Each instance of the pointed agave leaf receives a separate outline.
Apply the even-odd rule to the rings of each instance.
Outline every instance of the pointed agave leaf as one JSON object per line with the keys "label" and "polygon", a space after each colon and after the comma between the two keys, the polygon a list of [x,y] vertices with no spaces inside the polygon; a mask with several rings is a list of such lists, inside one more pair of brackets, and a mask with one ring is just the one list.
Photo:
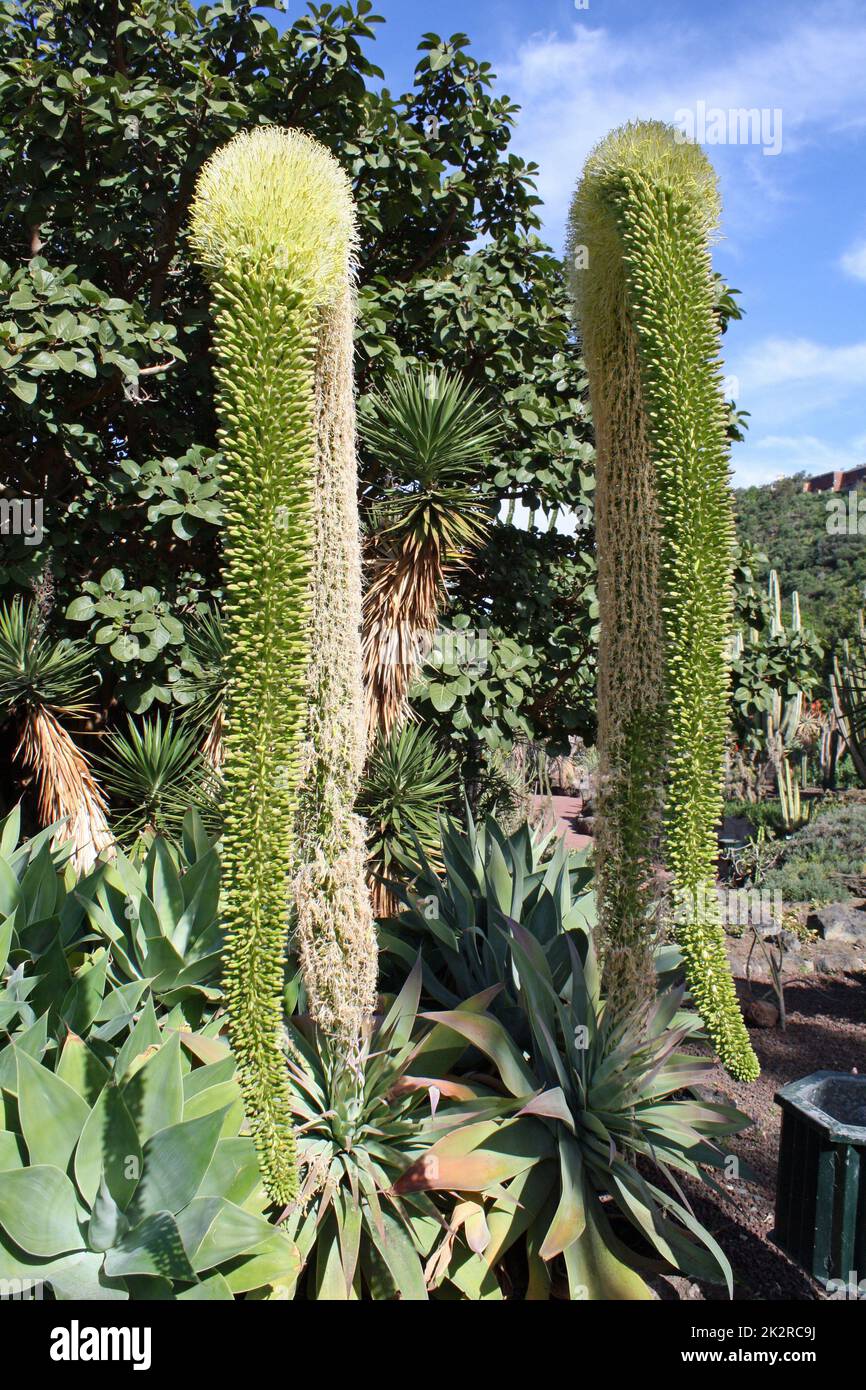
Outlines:
{"label": "pointed agave leaf", "polygon": [[88,1225],[88,1243],[91,1250],[104,1252],[110,1249],[121,1239],[128,1229],[128,1222],[123,1212],[115,1202],[103,1177],[101,1180]]}
{"label": "pointed agave leaf", "polygon": [[505,1197],[497,1197],[487,1212],[487,1223],[491,1240],[484,1253],[485,1262],[490,1269],[494,1268],[518,1239],[531,1228],[542,1226],[541,1212],[550,1195],[552,1170],[550,1162],[542,1162],[517,1175],[509,1185]]}
{"label": "pointed agave leaf", "polygon": [[221,1138],[217,1145],[212,1161],[199,1188],[199,1197],[221,1196],[235,1205],[244,1207],[261,1187],[261,1176],[252,1139],[247,1136],[238,1136],[233,1138]]}
{"label": "pointed agave leaf", "polygon": [[376,1252],[385,1266],[401,1301],[428,1301],[428,1294],[418,1253],[405,1229],[391,1211],[382,1210],[382,1226],[376,1246]]}
{"label": "pointed agave leaf", "polygon": [[518,1113],[522,1116],[533,1116],[555,1120],[565,1125],[568,1130],[574,1135],[575,1129],[574,1118],[565,1096],[561,1088],[557,1087],[541,1092],[532,1098]]}
{"label": "pointed agave leaf", "polygon": [[536,1079],[503,1026],[495,1019],[488,1015],[477,1015],[456,1011],[426,1013],[422,1016],[428,1021],[445,1026],[474,1045],[495,1063],[504,1084],[513,1096],[525,1096],[537,1090]]}
{"label": "pointed agave leaf", "polygon": [[126,1107],[122,1093],[116,1085],[109,1083],[101,1091],[86,1121],[75,1153],[74,1166],[75,1180],[82,1195],[89,1206],[94,1204],[100,1183],[104,1180],[115,1201],[124,1210],[128,1207],[141,1174],[141,1148],[133,1119]]}
{"label": "pointed agave leaf", "polygon": [[0,857],[0,915],[13,918],[21,901],[21,891],[18,879],[7,861],[6,857]]}
{"label": "pointed agave leaf", "polygon": [[152,997],[148,996],[145,1006],[126,1040],[120,1049],[115,1060],[113,1072],[114,1079],[119,1083],[125,1078],[136,1058],[154,1047],[158,1047],[162,1041],[162,1037],[156,1015]]}
{"label": "pointed agave leaf", "polygon": [[47,1047],[48,1031],[48,1016],[46,1012],[37,1021],[14,1036],[13,1040],[15,1048],[10,1047],[0,1048],[0,1089],[8,1091],[13,1096],[17,1096],[17,1055],[22,1052],[35,1059],[41,1058]]}
{"label": "pointed agave leaf", "polygon": [[196,1198],[178,1219],[184,1229],[188,1229],[202,1200],[212,1204],[212,1211],[207,1219],[195,1223],[200,1235],[194,1246],[190,1245],[190,1255],[197,1274],[255,1251],[264,1243],[268,1243],[274,1235],[284,1238],[263,1216],[246,1210],[224,1199],[208,1199]]}
{"label": "pointed agave leaf", "polygon": [[87,1033],[98,1014],[105,992],[109,957],[106,951],[92,955],[76,974],[60,1008],[61,1019],[71,1031],[81,1034]]}
{"label": "pointed agave leaf", "polygon": [[23,1168],[27,1165],[27,1152],[22,1137],[12,1131],[0,1130],[0,1172]]}
{"label": "pointed agave leaf", "polygon": [[342,1263],[335,1215],[330,1207],[316,1234],[314,1284],[316,1301],[348,1301],[351,1297],[351,1293],[347,1293]]}
{"label": "pointed agave leaf", "polygon": [[562,1253],[583,1235],[586,1225],[586,1207],[587,1187],[579,1145],[569,1138],[559,1138],[560,1194],[557,1208],[539,1251],[541,1258],[547,1261]]}
{"label": "pointed agave leaf", "polygon": [[109,1278],[121,1278],[138,1275],[161,1277],[176,1280],[195,1281],[195,1275],[185,1251],[175,1218],[165,1211],[150,1215],[125,1234],[122,1238],[105,1256],[104,1269]]}
{"label": "pointed agave leaf", "polygon": [[174,1215],[188,1205],[196,1195],[213,1158],[222,1128],[225,1110],[219,1110],[196,1119],[188,1120],[161,1129],[150,1137],[144,1146],[141,1177],[134,1199],[134,1217],[138,1220],[159,1211],[167,1211]]}
{"label": "pointed agave leaf", "polygon": [[394,1192],[399,1195],[413,1192],[434,1191],[483,1192],[516,1176],[538,1163],[554,1151],[552,1138],[546,1129],[531,1119],[504,1122],[485,1121],[464,1125],[439,1140],[407,1169],[394,1184]]}
{"label": "pointed agave leaf", "polygon": [[582,1236],[563,1252],[571,1299],[645,1301],[652,1300],[652,1294],[645,1282],[620,1256],[614,1247],[609,1225],[594,1194],[589,1196],[586,1205],[586,1226]]}
{"label": "pointed agave leaf", "polygon": [[21,805],[20,800],[0,823],[0,860],[8,860],[15,850],[20,837],[21,815]]}
{"label": "pointed agave leaf", "polygon": [[13,917],[10,915],[0,922],[0,978],[6,967],[13,938]]}
{"label": "pointed agave leaf", "polygon": [[71,1086],[22,1051],[15,1049],[18,1069],[18,1103],[21,1131],[27,1146],[31,1164],[46,1164],[65,1171],[90,1112],[88,1104]]}
{"label": "pointed agave leaf", "polygon": [[340,1257],[347,1299],[351,1297],[359,1262],[363,1222],[360,1203],[345,1198],[338,1189],[334,1198],[334,1212],[337,1224]]}
{"label": "pointed agave leaf", "polygon": [[170,939],[176,924],[184,913],[184,896],[181,881],[165,839],[158,835],[154,840],[145,865],[145,878],[147,894],[155,909],[163,934]]}
{"label": "pointed agave leaf", "polygon": [[405,1045],[409,1041],[415,1024],[420,997],[422,978],[421,960],[419,955],[400,992],[382,1022],[379,1031],[383,1037],[390,1034],[395,1046]]}
{"label": "pointed agave leaf", "polygon": [[[466,1040],[456,1041],[454,1031],[446,1026],[438,1025],[425,1034],[416,1047],[409,1062],[414,1070],[421,1061],[432,1076],[442,1076],[450,1072],[459,1060],[467,1045]],[[502,992],[503,985],[496,985],[471,997],[458,1005],[458,1013],[484,1014],[489,1006]]]}
{"label": "pointed agave leaf", "polygon": [[179,1038],[176,1033],[171,1035],[123,1085],[122,1091],[127,1109],[135,1118],[137,1131],[143,1143],[158,1131],[180,1123],[183,1110],[183,1089]]}
{"label": "pointed agave leaf", "polygon": [[177,1301],[221,1301],[234,1302],[234,1294],[226,1279],[220,1272],[215,1272],[207,1278],[180,1292],[176,1297]]}
{"label": "pointed agave leaf", "polygon": [[242,1256],[222,1268],[228,1286],[234,1294],[245,1293],[255,1289],[274,1285],[289,1289],[293,1288],[301,1271],[301,1258],[297,1247],[289,1237],[280,1231],[275,1231],[253,1249],[249,1256]]}

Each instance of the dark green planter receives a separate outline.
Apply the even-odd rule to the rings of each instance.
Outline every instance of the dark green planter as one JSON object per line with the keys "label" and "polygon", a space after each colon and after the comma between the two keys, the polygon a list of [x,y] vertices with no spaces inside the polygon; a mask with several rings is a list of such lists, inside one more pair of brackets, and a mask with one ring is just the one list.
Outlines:
{"label": "dark green planter", "polygon": [[822,1071],[782,1088],[775,1097],[783,1112],[776,1203],[776,1240],[782,1248],[820,1282],[866,1278],[866,1076]]}

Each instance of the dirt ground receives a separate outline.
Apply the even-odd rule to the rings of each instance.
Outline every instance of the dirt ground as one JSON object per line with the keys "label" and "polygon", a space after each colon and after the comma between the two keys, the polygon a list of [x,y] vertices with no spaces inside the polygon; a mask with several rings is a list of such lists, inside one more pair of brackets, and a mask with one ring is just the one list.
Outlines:
{"label": "dirt ground", "polygon": [[[804,944],[796,958],[786,964],[787,1028],[749,1029],[763,1071],[755,1084],[734,1083],[719,1066],[708,1077],[707,1098],[732,1102],[755,1120],[753,1126],[731,1141],[731,1150],[743,1158],[754,1172],[754,1182],[721,1182],[730,1195],[726,1201],[702,1196],[696,1184],[689,1190],[697,1216],[716,1236],[731,1261],[736,1281],[736,1299],[809,1300],[825,1297],[824,1291],[773,1243],[775,1190],[781,1113],[773,1098],[780,1088],[815,1071],[866,1072],[866,960],[860,965],[850,947],[844,958],[847,969],[837,975],[819,972],[833,963],[826,942]],[[659,1290],[661,1297],[711,1299],[728,1297],[724,1290],[671,1278]],[[731,941],[729,952],[744,1002],[749,996],[744,980],[745,941]],[[765,993],[759,984],[752,997]]]}
{"label": "dirt ground", "polygon": [[[781,1087],[821,1069],[866,1073],[866,945],[835,944],[817,938],[794,941],[784,963],[786,1028],[749,1028],[762,1071],[757,1083],[737,1084],[718,1066],[708,1076],[707,1097],[734,1103],[754,1120],[753,1126],[730,1142],[731,1151],[747,1162],[755,1180],[719,1183],[730,1195],[723,1201],[698,1184],[683,1182],[697,1217],[716,1236],[731,1262],[735,1276],[735,1298],[746,1300],[811,1300],[826,1297],[823,1289],[789,1259],[773,1242],[775,1192],[781,1113],[773,1098]],[[559,795],[537,806],[550,823],[557,823],[570,848],[581,849],[591,843],[580,797]],[[742,1002],[772,1000],[768,972],[757,951],[753,957],[751,985],[745,981],[749,939],[728,938],[729,955]],[[659,1297],[666,1299],[726,1300],[727,1290],[675,1277],[653,1281]]]}

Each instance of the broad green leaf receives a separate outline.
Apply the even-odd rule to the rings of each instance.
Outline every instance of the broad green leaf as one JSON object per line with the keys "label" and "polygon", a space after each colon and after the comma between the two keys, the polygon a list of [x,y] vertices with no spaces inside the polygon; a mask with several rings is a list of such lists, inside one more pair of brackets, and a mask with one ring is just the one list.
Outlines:
{"label": "broad green leaf", "polygon": [[66,1036],[56,1070],[56,1075],[74,1089],[87,1103],[91,1109],[109,1078],[108,1072],[99,1059],[81,1038],[72,1032]]}
{"label": "broad green leaf", "polygon": [[109,1083],[102,1090],[86,1122],[75,1154],[74,1167],[76,1183],[88,1205],[93,1206],[103,1176],[114,1199],[123,1210],[127,1208],[140,1178],[142,1169],[142,1152],[132,1115],[127,1108],[123,1093],[114,1083]]}
{"label": "broad green leaf", "polygon": [[145,1141],[158,1131],[180,1123],[183,1111],[183,1088],[178,1035],[173,1033],[121,1087],[129,1113],[136,1117],[136,1127],[141,1140]]}
{"label": "broad green leaf", "polygon": [[257,1246],[251,1257],[230,1262],[223,1270],[229,1288],[236,1294],[248,1292],[271,1284],[293,1286],[301,1272],[301,1262],[298,1249],[290,1239],[278,1230]]}
{"label": "broad green leaf", "polygon": [[427,1020],[448,1027],[478,1048],[496,1064],[504,1084],[513,1096],[528,1096],[538,1089],[538,1084],[532,1072],[501,1023],[490,1016],[456,1011],[426,1013],[422,1016]]}
{"label": "broad green leaf", "polygon": [[571,1300],[610,1300],[645,1301],[653,1299],[652,1292],[638,1273],[623,1261],[609,1243],[610,1228],[599,1206],[597,1198],[593,1195],[586,1205],[586,1224],[583,1234],[563,1252]]}
{"label": "broad green leaf", "polygon": [[548,1261],[560,1254],[582,1236],[586,1225],[585,1206],[585,1182],[582,1159],[578,1144],[573,1139],[560,1137],[559,1142],[560,1194],[556,1211],[539,1251],[542,1259]]}
{"label": "broad green leaf", "polygon": [[216,1272],[204,1280],[181,1292],[177,1296],[177,1301],[234,1301],[234,1296],[231,1288],[221,1273]]}
{"label": "broad green leaf", "polygon": [[150,1215],[128,1232],[119,1243],[105,1255],[105,1272],[108,1277],[117,1278],[132,1275],[146,1275],[173,1279],[194,1281],[195,1276],[185,1252],[176,1221],[170,1213],[160,1212]]}
{"label": "broad green leaf", "polygon": [[34,1165],[46,1164],[65,1171],[90,1112],[87,1102],[67,1083],[23,1052],[16,1049],[18,1072],[18,1102],[21,1131],[27,1145],[30,1161]]}
{"label": "broad green leaf", "polygon": [[48,1016],[45,1014],[33,1024],[13,1037],[15,1048],[10,1047],[0,1048],[0,1087],[13,1095],[17,1095],[17,1054],[23,1052],[35,1059],[41,1058],[46,1049],[48,1033]]}
{"label": "broad green leaf", "polygon": [[57,1168],[45,1164],[0,1173],[0,1226],[18,1247],[29,1254],[45,1258],[51,1258],[83,1247],[84,1243],[79,1228],[76,1195],[72,1182]]}
{"label": "broad green leaf", "polygon": [[144,1146],[141,1180],[134,1198],[134,1212],[138,1219],[161,1210],[176,1214],[189,1204],[195,1196],[214,1155],[224,1119],[224,1111],[217,1111],[199,1118],[182,1122],[160,1130],[151,1137]]}
{"label": "broad green leaf", "polygon": [[91,1249],[104,1252],[112,1248],[123,1236],[128,1228],[128,1222],[123,1212],[114,1200],[104,1179],[102,1179],[92,1210],[88,1226],[88,1243]]}
{"label": "broad green leaf", "polygon": [[178,1217],[178,1224],[192,1263],[197,1274],[254,1251],[274,1233],[274,1229],[266,1219],[246,1211],[220,1198],[196,1198]]}

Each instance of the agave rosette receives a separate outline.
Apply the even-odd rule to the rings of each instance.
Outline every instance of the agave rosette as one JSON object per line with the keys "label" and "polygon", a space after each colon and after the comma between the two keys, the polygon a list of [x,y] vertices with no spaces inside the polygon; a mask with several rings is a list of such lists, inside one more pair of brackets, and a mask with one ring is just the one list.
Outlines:
{"label": "agave rosette", "polygon": [[[476,1140],[472,1187],[461,1187],[466,1165],[453,1166],[454,1139],[446,1134],[410,1166],[395,1185],[399,1195],[458,1190],[484,1198],[488,1231],[482,1252],[474,1257],[477,1288],[525,1233],[529,1298],[549,1297],[554,1262],[560,1256],[570,1298],[639,1299],[652,1296],[642,1273],[673,1269],[732,1286],[731,1268],[721,1247],[695,1217],[677,1178],[678,1173],[716,1186],[707,1170],[724,1166],[727,1155],[721,1142],[750,1123],[737,1109],[697,1099],[689,1089],[703,1081],[712,1064],[681,1049],[694,1032],[688,1022],[676,1027],[684,991],[675,988],[660,996],[648,1018],[614,1022],[605,1007],[591,939],[581,934],[568,938],[568,979],[556,981],[546,951],[524,928],[511,921],[508,933],[532,1042],[524,1055],[497,1018],[454,1010],[424,1015],[431,1023],[454,1030],[494,1063],[507,1092],[516,1099],[530,1097],[518,1115],[461,1134],[460,1160],[468,1158],[467,1139]],[[491,1201],[490,1187],[506,1181],[499,1174],[523,1163]]]}
{"label": "agave rosette", "polygon": [[[399,1179],[406,1169],[425,1164],[437,1141],[446,1136],[466,1156],[455,1181],[447,1183],[447,1192],[473,1192],[479,1167],[490,1170],[490,1156],[478,1152],[479,1125],[491,1135],[502,1116],[514,1115],[531,1096],[517,1099],[490,1086],[453,1078],[451,1073],[468,1045],[456,1029],[438,1025],[418,1030],[417,1013],[423,976],[417,963],[389,1010],[365,1038],[355,1059],[346,1061],[309,1022],[295,1019],[289,1026],[288,1064],[302,1178],[300,1198],[287,1212],[287,1228],[305,1261],[305,1297],[346,1301],[359,1298],[425,1300],[447,1281],[464,1293],[478,1281],[474,1271],[465,1290],[463,1271],[477,1245],[483,1206],[473,1199],[432,1198],[425,1190],[400,1193]],[[454,1014],[461,1019],[482,1018],[494,991],[486,991],[464,1002]],[[515,1176],[525,1163],[506,1160],[498,1181]],[[491,1273],[484,1283],[486,1293],[498,1296],[498,1282]]]}

